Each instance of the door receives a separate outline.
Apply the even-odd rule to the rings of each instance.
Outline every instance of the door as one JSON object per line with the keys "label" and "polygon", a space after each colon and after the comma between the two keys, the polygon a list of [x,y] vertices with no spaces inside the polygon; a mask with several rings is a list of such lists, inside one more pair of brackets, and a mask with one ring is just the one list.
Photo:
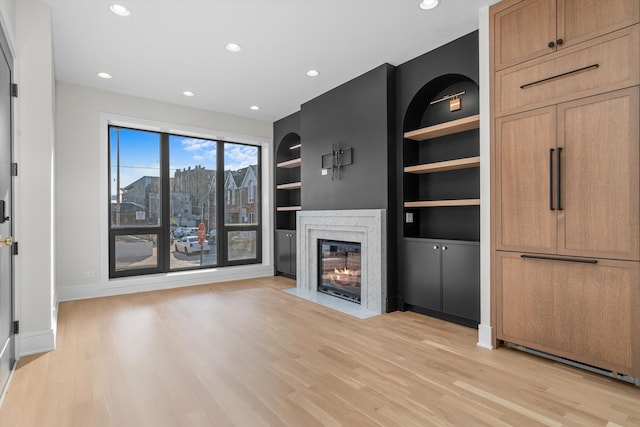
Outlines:
{"label": "door", "polygon": [[277,271],[286,275],[295,275],[295,257],[292,251],[292,245],[295,251],[295,231],[289,230],[276,230],[276,269]]}
{"label": "door", "polygon": [[637,262],[605,260],[594,260],[589,263],[582,258],[553,257],[503,252],[496,256],[497,314],[497,338],[589,364],[635,376],[640,375],[640,336],[637,332],[636,326],[640,320],[640,305],[639,266]]}
{"label": "door", "polygon": [[609,0],[605,1],[599,0],[558,0],[557,17],[557,42],[560,48],[568,47],[584,41],[637,23],[640,15],[640,3],[636,0]]}
{"label": "door", "polygon": [[494,184],[497,209],[495,211],[496,249],[549,253],[556,253],[557,214],[553,191],[555,186],[556,158],[556,111],[554,106],[511,116],[496,119]]}
{"label": "door", "polygon": [[493,20],[494,30],[494,57],[495,69],[499,70],[555,51],[555,42],[550,46],[550,42],[556,40],[556,0],[526,0],[496,13]]}
{"label": "door", "polygon": [[442,312],[478,322],[480,321],[480,250],[479,244],[468,244],[442,243]]}
{"label": "door", "polygon": [[573,101],[558,106],[558,150],[561,155],[560,190],[558,217],[558,254],[630,260],[640,260],[639,199],[640,192],[638,110],[638,87]]}
{"label": "door", "polygon": [[427,241],[420,239],[404,239],[404,257],[405,261],[404,268],[404,303],[414,306],[428,309],[436,311],[441,311],[441,244],[436,241]]}
{"label": "door", "polygon": [[13,318],[13,257],[10,245],[13,234],[12,187],[12,136],[11,87],[11,69],[12,59],[7,55],[8,51],[4,39],[0,41],[1,52],[0,63],[0,237],[0,353],[0,390],[3,390],[7,382],[14,359],[15,353],[14,349]]}

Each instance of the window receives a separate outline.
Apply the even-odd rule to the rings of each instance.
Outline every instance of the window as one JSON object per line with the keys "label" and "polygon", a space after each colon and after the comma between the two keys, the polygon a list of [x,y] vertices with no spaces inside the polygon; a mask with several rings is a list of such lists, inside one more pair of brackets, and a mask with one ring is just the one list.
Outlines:
{"label": "window", "polygon": [[253,204],[254,202],[254,185],[253,181],[249,181],[247,189],[248,195],[248,199],[247,199],[249,204]]}
{"label": "window", "polygon": [[[110,200],[109,255],[110,277],[117,277],[219,266],[261,263],[259,211],[258,204],[243,199],[243,192],[250,194],[247,186],[251,185],[251,194],[259,193],[260,149],[256,146],[110,126],[109,131],[109,176]],[[197,237],[201,223],[205,231],[205,238],[202,245]]]}

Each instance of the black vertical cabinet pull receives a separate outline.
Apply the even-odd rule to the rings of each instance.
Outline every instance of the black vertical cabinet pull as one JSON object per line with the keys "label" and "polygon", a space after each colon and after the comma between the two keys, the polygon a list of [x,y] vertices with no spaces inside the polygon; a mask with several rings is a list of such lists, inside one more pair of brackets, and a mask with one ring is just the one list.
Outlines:
{"label": "black vertical cabinet pull", "polygon": [[550,147],[549,152],[549,201],[550,203],[549,207],[551,211],[555,210],[553,200],[553,165],[554,149]]}
{"label": "black vertical cabinet pull", "polygon": [[561,180],[561,160],[562,148],[558,147],[557,169],[557,208],[560,212],[562,210],[561,195],[561,187],[562,189]]}

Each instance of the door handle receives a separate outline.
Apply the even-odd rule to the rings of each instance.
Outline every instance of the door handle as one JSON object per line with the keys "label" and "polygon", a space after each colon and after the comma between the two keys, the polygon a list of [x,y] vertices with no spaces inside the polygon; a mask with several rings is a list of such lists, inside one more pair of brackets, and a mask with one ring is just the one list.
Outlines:
{"label": "door handle", "polygon": [[549,152],[549,201],[550,205],[549,206],[550,210],[555,210],[553,200],[553,163],[554,149],[550,147]]}
{"label": "door handle", "polygon": [[12,246],[13,242],[13,238],[10,236],[4,237],[0,236],[0,245],[11,246]]}
{"label": "door handle", "polygon": [[558,151],[557,156],[558,154],[557,163],[557,208],[560,212],[562,210],[561,197],[561,186],[562,188],[561,181],[562,176],[561,173],[561,155],[563,148],[559,147],[558,146]]}

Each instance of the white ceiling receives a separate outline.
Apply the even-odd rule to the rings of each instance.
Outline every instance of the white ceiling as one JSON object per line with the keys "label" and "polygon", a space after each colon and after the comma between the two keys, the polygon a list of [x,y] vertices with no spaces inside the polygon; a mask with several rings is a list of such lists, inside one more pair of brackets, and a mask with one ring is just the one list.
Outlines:
{"label": "white ceiling", "polygon": [[[478,28],[478,10],[498,0],[441,0],[440,6],[430,11],[418,9],[418,0],[58,0],[44,0],[52,6],[55,71],[57,80],[188,106],[269,121],[273,121],[299,110],[301,104],[386,62],[398,65]],[[132,11],[129,17],[116,16],[108,8],[114,2],[127,6]],[[242,45],[242,52],[232,54],[224,48],[229,41]],[[308,69],[318,69],[321,74],[313,79],[304,75]],[[99,79],[96,74],[103,71],[112,74],[112,80]],[[195,92],[194,98],[181,95],[184,90]],[[260,105],[261,111],[249,110],[252,105]]]}

